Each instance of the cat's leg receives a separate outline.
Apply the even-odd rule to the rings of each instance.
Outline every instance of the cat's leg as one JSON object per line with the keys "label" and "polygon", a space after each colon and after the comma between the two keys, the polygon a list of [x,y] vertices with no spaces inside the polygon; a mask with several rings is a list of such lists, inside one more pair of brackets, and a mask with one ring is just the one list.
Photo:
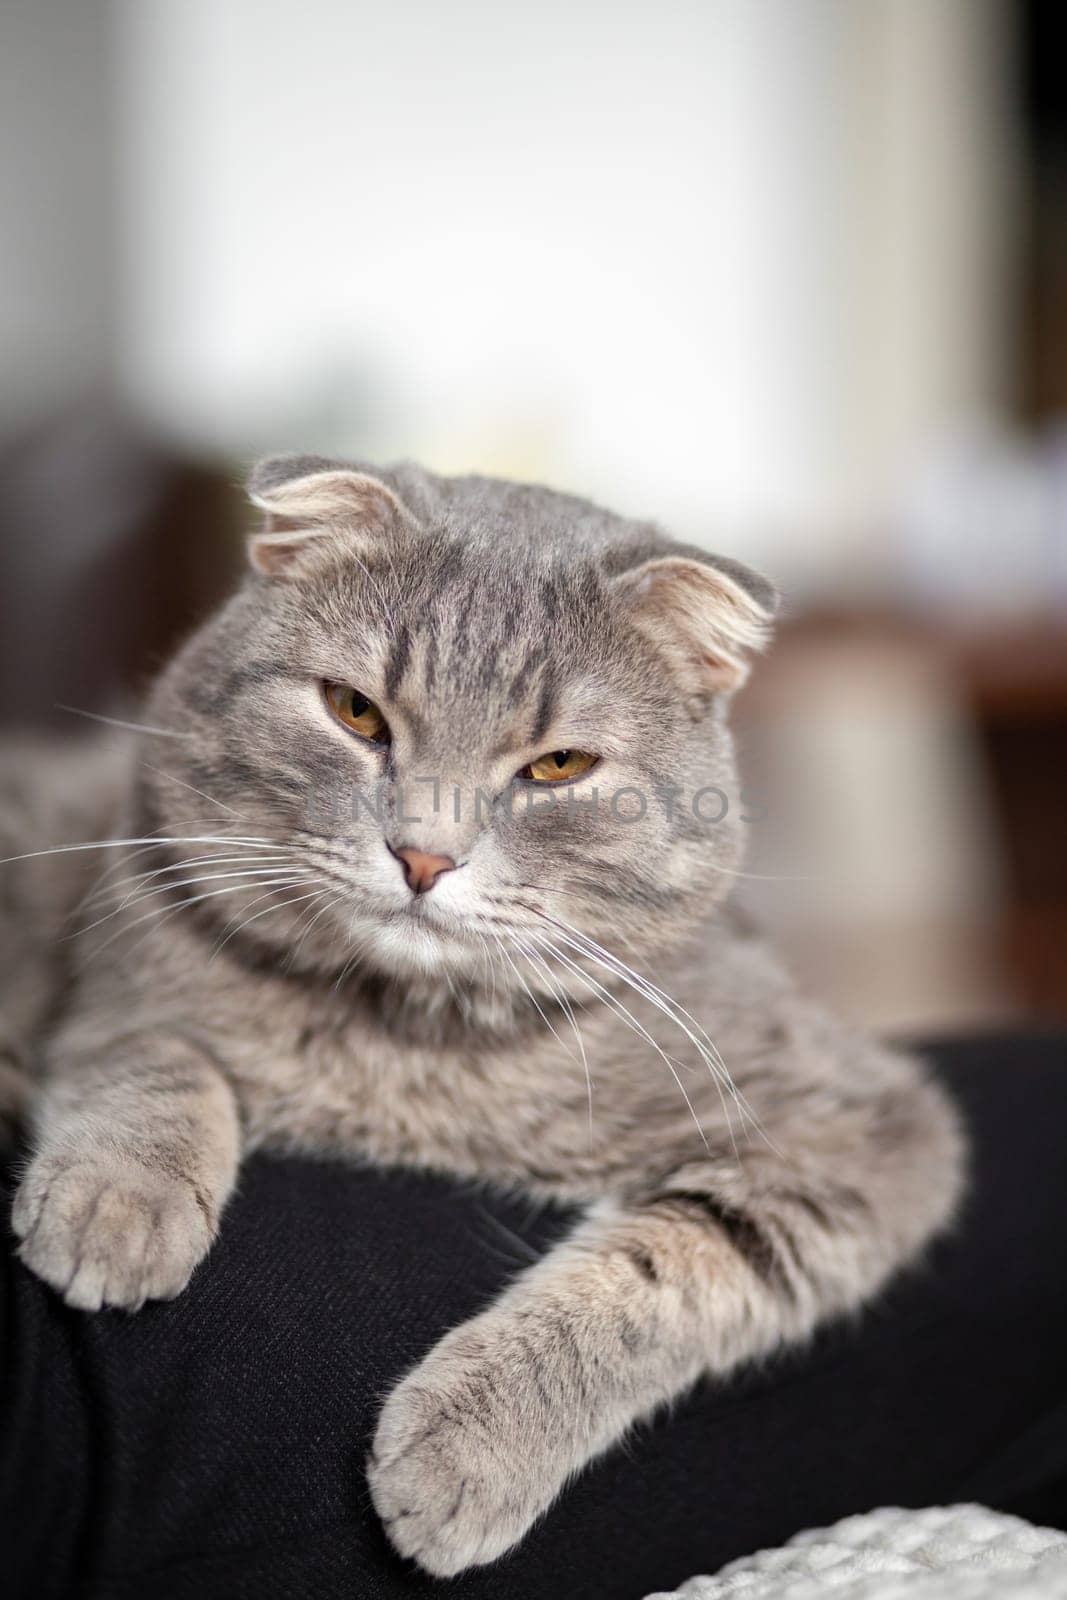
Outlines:
{"label": "cat's leg", "polygon": [[149,1299],[170,1299],[181,1291],[216,1235],[220,1213],[234,1185],[240,1152],[239,1118],[233,1092],[218,1068],[195,1041],[174,1034],[144,1030],[97,1042],[88,1050],[84,1039],[60,1035],[52,1050],[53,1063],[35,1110],[35,1152],[16,1195],[12,1219],[23,1260],[72,1305],[89,1311],[108,1306],[136,1309]]}
{"label": "cat's leg", "polygon": [[811,1146],[781,1156],[752,1146],[740,1162],[694,1160],[681,1165],[636,1203],[598,1208],[569,1239],[530,1269],[489,1309],[447,1335],[397,1387],[384,1405],[368,1467],[371,1494],[394,1546],[433,1574],[445,1576],[494,1559],[519,1540],[577,1470],[705,1373],[718,1374],[806,1335],[826,1316],[854,1307],[879,1287],[950,1216],[960,1187],[961,1143],[954,1115],[936,1088],[915,1081],[846,1118],[813,1101]]}

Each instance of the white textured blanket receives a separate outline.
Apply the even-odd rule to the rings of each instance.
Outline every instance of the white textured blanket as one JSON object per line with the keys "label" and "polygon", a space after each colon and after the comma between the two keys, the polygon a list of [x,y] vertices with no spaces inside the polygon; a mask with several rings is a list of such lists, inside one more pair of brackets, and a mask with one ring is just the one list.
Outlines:
{"label": "white textured blanket", "polygon": [[1067,1600],[1067,1534],[1039,1527],[974,1504],[914,1510],[886,1508],[839,1522],[831,1528],[801,1533],[782,1547],[730,1562],[717,1576],[694,1577],[676,1591],[649,1596],[646,1600]]}

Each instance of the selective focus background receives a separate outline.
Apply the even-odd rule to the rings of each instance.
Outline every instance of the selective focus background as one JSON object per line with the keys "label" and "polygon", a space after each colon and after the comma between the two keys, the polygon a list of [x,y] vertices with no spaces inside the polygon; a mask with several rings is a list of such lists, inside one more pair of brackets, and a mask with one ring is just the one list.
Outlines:
{"label": "selective focus background", "polygon": [[1013,1013],[1067,1016],[1067,90],[1056,6],[994,0],[555,0],[511,8],[483,0],[302,0],[29,0],[3,6],[0,48],[0,715],[69,730],[69,706],[105,713],[128,699],[240,568],[244,465],[263,450],[301,449],[530,478],[591,495],[765,569],[787,596],[779,642],[737,707],[748,788],[759,811],[744,894],[808,980],[856,1017],[899,1032],[983,1023]]}

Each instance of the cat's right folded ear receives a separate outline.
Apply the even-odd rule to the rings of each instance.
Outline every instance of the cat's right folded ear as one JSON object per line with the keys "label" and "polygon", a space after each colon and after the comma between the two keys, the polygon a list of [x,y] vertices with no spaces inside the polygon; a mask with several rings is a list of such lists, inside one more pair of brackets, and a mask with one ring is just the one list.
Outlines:
{"label": "cat's right folded ear", "polygon": [[318,457],[284,456],[264,459],[253,468],[247,483],[248,498],[263,514],[263,525],[248,540],[249,559],[253,569],[273,579],[298,577],[330,545],[350,544],[363,553],[402,529],[415,527],[415,519],[394,491],[372,474]]}

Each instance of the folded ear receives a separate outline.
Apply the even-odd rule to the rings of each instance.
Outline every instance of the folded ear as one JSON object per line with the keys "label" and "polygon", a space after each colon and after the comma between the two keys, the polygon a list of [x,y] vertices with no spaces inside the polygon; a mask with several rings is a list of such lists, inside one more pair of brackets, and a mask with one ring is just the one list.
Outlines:
{"label": "folded ear", "polygon": [[616,594],[629,607],[634,623],[654,641],[675,666],[689,689],[696,694],[737,690],[749,675],[749,656],[767,647],[776,603],[775,592],[767,582],[738,563],[687,551],[685,555],[668,555],[646,561],[615,579]]}
{"label": "folded ear", "polygon": [[248,546],[251,565],[265,575],[278,578],[297,575],[328,539],[343,539],[365,549],[402,528],[415,526],[414,518],[397,495],[383,481],[361,470],[314,457],[277,457],[260,462],[250,475],[247,490],[250,502],[265,514],[262,529],[250,537]]}

